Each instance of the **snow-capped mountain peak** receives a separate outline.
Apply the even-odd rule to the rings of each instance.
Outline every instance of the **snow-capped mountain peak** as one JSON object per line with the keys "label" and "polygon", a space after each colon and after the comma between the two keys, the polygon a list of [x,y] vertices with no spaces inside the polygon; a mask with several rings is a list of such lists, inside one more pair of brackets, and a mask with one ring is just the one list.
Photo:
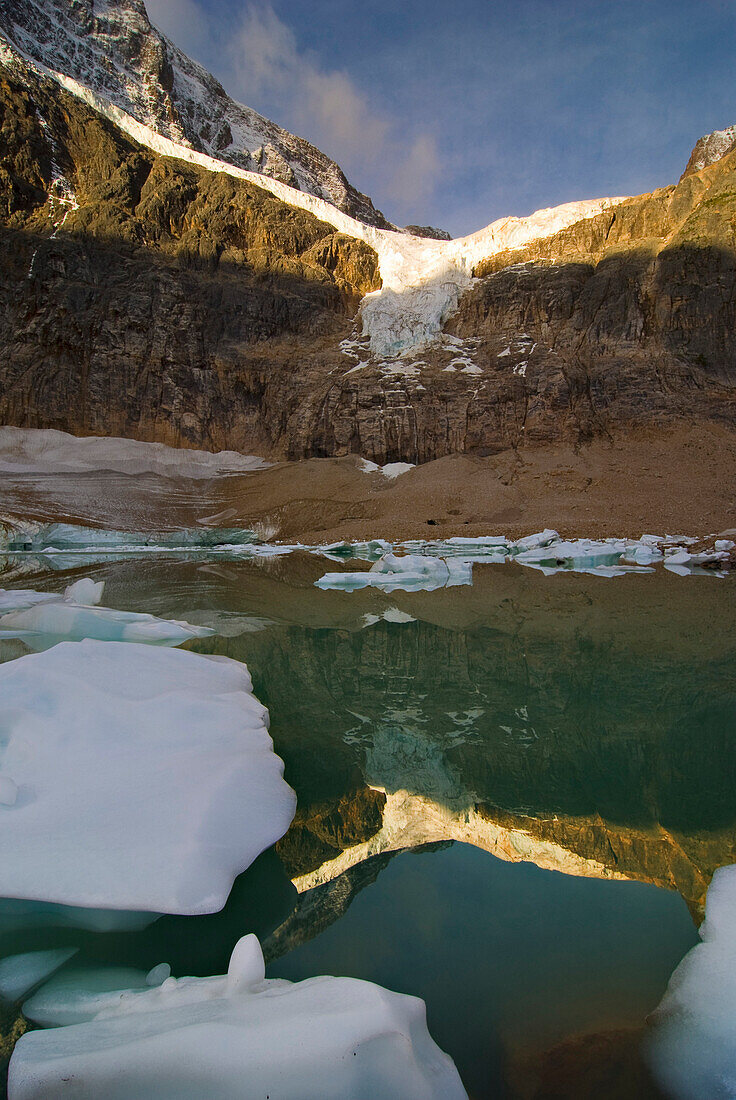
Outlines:
{"label": "snow-capped mountain peak", "polygon": [[214,77],[187,56],[151,24],[142,0],[0,0],[0,37],[27,56],[54,71],[80,82],[162,136],[251,172],[262,174],[321,198],[366,224],[387,227],[389,223],[367,198],[350,184],[339,166],[310,143],[286,131],[248,107],[233,101]]}
{"label": "snow-capped mountain peak", "polygon": [[708,167],[732,151],[736,148],[736,124],[721,130],[715,131],[700,138],[694,147],[684,173],[683,177]]}

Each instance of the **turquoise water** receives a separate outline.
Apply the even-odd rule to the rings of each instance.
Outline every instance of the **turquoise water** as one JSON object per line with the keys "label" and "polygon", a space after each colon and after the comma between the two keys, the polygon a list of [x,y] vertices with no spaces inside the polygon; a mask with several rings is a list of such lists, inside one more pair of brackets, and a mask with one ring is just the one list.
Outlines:
{"label": "turquoise water", "polygon": [[[203,918],[166,917],[107,932],[77,926],[74,913],[0,902],[0,955],[66,943],[81,947],[75,963],[151,965],[168,960],[175,975],[222,973],[236,939],[256,930],[273,975],[297,979],[319,973],[355,975],[425,998],[431,1034],[454,1058],[472,1097],[521,1096],[517,1068],[572,1037],[642,1029],[680,958],[695,942],[706,886],[714,867],[736,861],[736,761],[733,615],[736,590],[729,581],[657,574],[609,579],[571,575],[548,578],[516,567],[476,566],[473,587],[425,593],[331,592],[314,589],[325,560],[297,554],[258,562],[119,560],[47,573],[31,561],[21,576],[17,561],[7,566],[8,585],[58,591],[83,575],[106,581],[104,604],[209,625],[219,632],[187,647],[245,661],[271,717],[271,734],[298,797],[297,817],[287,836],[239,879],[224,912]],[[0,640],[0,660],[13,660],[29,650],[26,642]]]}

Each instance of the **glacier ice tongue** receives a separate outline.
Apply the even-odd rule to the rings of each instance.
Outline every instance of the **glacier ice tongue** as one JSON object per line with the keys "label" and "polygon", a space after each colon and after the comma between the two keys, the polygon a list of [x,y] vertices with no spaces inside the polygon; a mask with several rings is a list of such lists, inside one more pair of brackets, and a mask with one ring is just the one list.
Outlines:
{"label": "glacier ice tongue", "polygon": [[[97,1014],[89,1021],[45,1031],[28,1032],[16,1046],[10,1066],[9,1091],[12,1100],[54,1100],[71,1095],[68,1085],[73,1078],[75,1097],[127,1100],[154,1097],[158,1100],[257,1100],[270,1096],[285,1100],[435,1100],[468,1100],[453,1061],[438,1048],[427,1031],[425,1005],[421,1000],[357,979],[321,976],[297,983],[276,979],[262,980],[263,960],[257,938],[248,935],[236,945],[227,977],[167,979],[159,988],[96,993]],[[71,985],[69,999],[79,1004],[84,991]],[[63,993],[56,999],[57,1012],[65,1010]]]}
{"label": "glacier ice tongue", "polygon": [[645,1043],[645,1052],[656,1079],[667,1096],[677,1100],[727,1100],[736,1096],[736,865],[716,870],[706,899],[706,918],[700,929],[702,943],[693,948],[674,971],[663,999],[651,1018],[652,1030]]}
{"label": "glacier ice tongue", "polygon": [[213,659],[186,651],[135,644],[84,640],[78,643],[62,642],[47,651],[22,657],[0,666],[0,771],[17,785],[15,805],[0,807],[0,896],[86,907],[188,914],[216,912],[223,907],[235,877],[285,833],[294,815],[295,795],[283,778],[283,763],[273,750],[266,709],[255,699],[246,666],[226,658]]}

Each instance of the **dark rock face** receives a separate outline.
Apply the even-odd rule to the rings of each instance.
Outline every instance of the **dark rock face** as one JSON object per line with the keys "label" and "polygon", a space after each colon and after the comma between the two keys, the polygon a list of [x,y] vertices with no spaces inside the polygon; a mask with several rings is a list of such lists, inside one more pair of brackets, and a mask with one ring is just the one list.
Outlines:
{"label": "dark rock face", "polygon": [[270,451],[304,396],[289,380],[298,362],[310,361],[326,345],[338,357],[336,345],[363,294],[380,285],[375,254],[368,247],[246,183],[152,154],[134,145],[78,101],[48,85],[28,89],[8,74],[0,83],[0,124],[4,153],[0,167],[3,208],[3,260],[0,266],[0,341],[9,353],[0,372],[0,418],[3,422],[165,439],[214,447],[261,445]]}
{"label": "dark rock face", "polygon": [[451,236],[447,231],[430,226],[408,225],[404,227],[405,231],[419,237],[441,240],[452,240]]}
{"label": "dark rock face", "polygon": [[338,165],[305,140],[291,134],[249,108],[230,99],[218,81],[178,49],[150,23],[143,0],[108,0],[102,5],[91,0],[46,0],[42,6],[30,0],[0,0],[0,36],[49,68],[61,72],[97,92],[158,133],[247,170],[262,173],[319,196],[366,223],[383,226],[389,224],[369,199],[349,183]]}

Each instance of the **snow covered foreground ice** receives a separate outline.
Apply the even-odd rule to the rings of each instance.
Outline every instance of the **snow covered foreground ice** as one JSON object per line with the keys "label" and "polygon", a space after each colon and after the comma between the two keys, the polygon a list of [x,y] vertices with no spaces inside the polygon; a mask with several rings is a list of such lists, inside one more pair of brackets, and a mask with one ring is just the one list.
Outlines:
{"label": "snow covered foreground ice", "polygon": [[688,953],[673,974],[664,997],[652,1018],[653,1032],[647,1039],[645,1049],[652,1069],[665,1094],[674,1100],[733,1100],[736,1096],[736,865],[717,869],[707,895],[705,920],[700,929],[701,942]]}
{"label": "snow covered foreground ice", "polygon": [[236,876],[285,833],[295,812],[295,795],[283,778],[283,767],[267,731],[268,713],[253,695],[247,667],[230,659],[138,644],[88,641],[60,643],[48,651],[21,657],[0,668],[0,896],[100,908],[191,914],[216,912],[224,905]]}
{"label": "snow covered foreground ice", "polygon": [[[236,945],[226,977],[166,979],[158,988],[110,994],[106,1004],[91,1021],[45,1031],[28,1032],[17,1044],[10,1064],[9,1100],[49,1100],[73,1095],[76,1100],[141,1100],[144,1096],[163,1100],[247,1100],[377,1100],[468,1100],[453,1061],[438,1048],[427,1031],[424,1002],[361,980],[321,976],[297,983],[265,979],[263,957],[256,936],[248,935]],[[96,1006],[106,1000],[97,994]]]}
{"label": "snow covered foreground ice", "polygon": [[62,595],[41,593],[30,590],[0,590],[0,637],[23,637],[32,645],[35,638],[56,640],[63,637],[70,640],[93,639],[104,641],[119,641],[166,645],[178,645],[192,638],[212,635],[215,631],[207,627],[193,625],[182,621],[161,619],[149,614],[122,611],[98,606],[104,590],[104,582],[95,582],[89,578],[84,578],[69,586]]}

